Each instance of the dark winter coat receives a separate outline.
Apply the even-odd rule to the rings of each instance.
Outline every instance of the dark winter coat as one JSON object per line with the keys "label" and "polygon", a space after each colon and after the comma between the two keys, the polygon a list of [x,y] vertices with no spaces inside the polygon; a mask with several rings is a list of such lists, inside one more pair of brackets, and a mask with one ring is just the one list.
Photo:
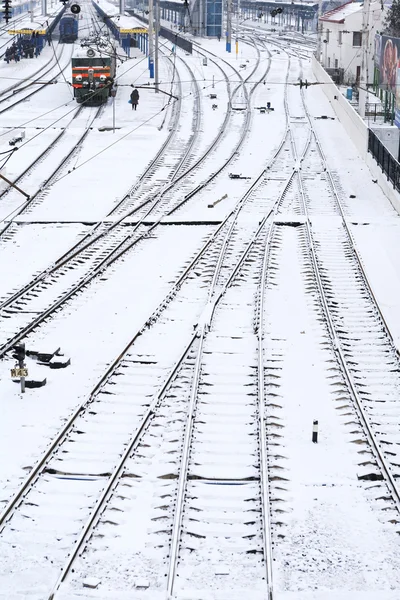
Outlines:
{"label": "dark winter coat", "polygon": [[139,93],[137,89],[135,89],[131,92],[130,96],[132,104],[138,104],[139,98]]}

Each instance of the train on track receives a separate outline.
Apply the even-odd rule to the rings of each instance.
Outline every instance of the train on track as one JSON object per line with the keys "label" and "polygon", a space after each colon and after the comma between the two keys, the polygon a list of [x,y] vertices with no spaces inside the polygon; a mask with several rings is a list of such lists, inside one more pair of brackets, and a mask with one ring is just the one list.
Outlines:
{"label": "train on track", "polygon": [[74,96],[78,103],[83,103],[88,106],[98,106],[107,102],[108,97],[112,95],[116,69],[116,50],[109,38],[105,37],[97,37],[82,41],[81,46],[74,54],[72,58],[72,83],[74,90]]}
{"label": "train on track", "polygon": [[76,41],[78,37],[79,15],[68,13],[63,16],[60,21],[59,28],[59,39],[61,43],[72,43]]}

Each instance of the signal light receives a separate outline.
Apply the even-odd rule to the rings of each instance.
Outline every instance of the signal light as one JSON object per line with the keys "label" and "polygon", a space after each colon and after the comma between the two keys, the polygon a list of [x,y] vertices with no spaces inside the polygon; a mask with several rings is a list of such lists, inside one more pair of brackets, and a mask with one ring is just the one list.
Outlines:
{"label": "signal light", "polygon": [[4,0],[2,1],[4,18],[7,24],[10,19],[11,19],[11,0]]}
{"label": "signal light", "polygon": [[81,10],[81,9],[80,5],[76,4],[74,4],[70,7],[71,13],[75,14],[79,14]]}
{"label": "signal light", "polygon": [[274,17],[278,14],[281,14],[283,12],[283,8],[280,7],[276,9],[273,9],[270,13],[272,17]]}
{"label": "signal light", "polygon": [[17,360],[21,363],[23,363],[25,359],[25,352],[26,354],[25,347],[25,343],[20,344],[13,347],[13,358]]}

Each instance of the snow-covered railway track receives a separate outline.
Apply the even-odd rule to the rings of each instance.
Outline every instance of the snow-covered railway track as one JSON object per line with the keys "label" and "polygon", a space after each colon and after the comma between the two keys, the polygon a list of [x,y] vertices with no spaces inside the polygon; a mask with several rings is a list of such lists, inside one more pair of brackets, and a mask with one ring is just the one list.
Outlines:
{"label": "snow-covered railway track", "polygon": [[138,211],[147,206],[158,194],[162,194],[169,184],[174,185],[179,174],[190,159],[195,145],[200,135],[202,120],[202,105],[200,88],[192,70],[182,59],[180,63],[188,73],[190,78],[190,84],[183,85],[180,71],[169,57],[164,57],[172,67],[172,72],[176,72],[177,94],[178,100],[173,106],[174,111],[171,124],[169,125],[170,133],[158,153],[125,196],[117,203],[107,215],[107,217],[123,215],[123,217],[137,215]]}
{"label": "snow-covered railway track", "polygon": [[[207,181],[193,190],[169,209],[157,214],[158,204],[163,203],[163,194],[157,194],[144,214],[139,212],[137,224],[124,235],[124,230],[120,226],[126,214],[115,223],[109,226],[102,224],[93,230],[70,251],[62,257],[49,269],[35,277],[32,281],[16,292],[4,299],[0,307],[0,314],[8,325],[2,328],[4,336],[0,348],[0,358],[20,340],[61,307],[75,294],[86,286],[96,277],[128,251],[158,226],[165,214],[171,215],[206,185],[215,178],[220,171],[227,166],[246,137],[250,118],[248,110],[247,115],[240,133],[239,141],[222,167],[211,175]],[[148,229],[142,227],[142,223],[149,217],[156,220]],[[166,188],[168,191],[182,179],[182,174]],[[222,127],[215,143],[218,143],[219,135],[223,135]],[[68,272],[69,278],[63,276]],[[180,169],[179,162],[176,169]]]}
{"label": "snow-covered railway track", "polygon": [[[18,88],[23,87],[24,89],[28,86],[24,85],[29,82],[29,86],[37,83],[50,71],[53,66],[53,64],[48,71],[43,72],[44,69],[54,61],[54,53],[48,61],[44,64],[37,70],[32,73],[21,81],[19,81],[4,89],[0,90],[0,99],[6,94],[14,90],[12,95],[8,96],[8,98],[13,98],[14,94],[20,91]],[[9,40],[6,45],[8,47],[11,41],[17,37],[15,36]],[[0,55],[0,59],[5,55]],[[37,75],[38,77],[34,79]]]}
{"label": "snow-covered railway track", "polygon": [[[61,44],[61,50],[55,62],[46,70],[41,70],[41,76],[32,82],[30,77],[26,79],[28,85],[19,84],[19,87],[12,90],[12,93],[4,97],[0,95],[0,105],[5,105],[4,108],[0,108],[0,115],[4,114],[20,104],[28,100],[54,82],[60,74],[59,60],[63,58],[65,48],[65,44]],[[70,53],[65,64],[61,69],[62,72],[66,70],[69,65],[72,54],[73,46],[69,50]],[[44,76],[48,75],[50,72],[49,80],[44,83],[41,82]],[[27,91],[27,93],[14,101],[12,100]],[[36,89],[31,90],[31,85],[36,86]],[[56,69],[56,73],[53,75],[50,73]],[[5,104],[10,101],[12,101],[8,104]]]}
{"label": "snow-covered railway track", "polygon": [[[204,273],[208,282],[215,267],[222,271],[221,253],[227,256],[227,242],[233,231],[227,220],[214,237],[217,243],[215,248],[209,241],[176,284],[159,312],[166,310],[165,318],[159,319],[159,314],[154,315],[137,335],[139,347],[128,346],[96,388],[85,406],[79,409],[54,442],[0,517],[6,538],[14,541],[8,548],[13,556],[12,546],[19,549],[17,553],[22,562],[18,568],[12,559],[15,568],[22,569],[26,578],[35,586],[44,579],[50,584],[59,570],[60,562],[66,555],[65,536],[76,539],[80,529],[81,520],[76,521],[74,514],[83,519],[93,511],[61,575],[66,575],[92,527],[93,520],[100,515],[107,497],[118,479],[123,463],[112,468],[123,448],[124,460],[128,459],[131,449],[138,446],[149,422],[157,415],[155,409],[168,389],[178,367],[197,338],[197,333],[192,334],[193,322],[207,299],[207,288],[198,285],[198,279],[192,268]],[[25,523],[38,523],[44,519],[41,529],[49,533],[36,543],[34,564],[24,554],[29,547],[28,540],[32,533]],[[55,526],[59,542],[53,550],[52,564],[48,563],[48,543]],[[64,516],[47,527],[49,506],[57,506]],[[138,376],[142,378],[141,393],[135,394],[137,402],[128,402],[130,381],[137,388]],[[104,457],[104,439],[111,426],[118,441],[109,447]],[[154,342],[159,336],[175,340],[173,348]],[[170,365],[174,355],[181,352],[182,345],[186,348],[176,365]],[[130,432],[135,430],[135,421],[137,430],[129,445],[125,445]],[[144,356],[147,351],[139,349],[141,345],[152,350],[153,356]],[[179,306],[187,305],[192,307],[190,312],[179,310]],[[154,377],[154,364],[158,364],[160,377]],[[8,528],[7,521],[14,514],[12,530]],[[94,496],[99,494],[100,498],[94,510]],[[203,267],[197,264],[197,260],[207,260]],[[166,380],[159,392],[160,383],[167,373]],[[212,284],[214,290],[217,280],[214,276]],[[175,303],[171,302],[172,294],[176,294]],[[158,428],[159,415],[154,426]],[[78,488],[82,490],[82,495],[78,495]],[[177,316],[171,319],[171,312]]]}
{"label": "snow-covered railway track", "polygon": [[[215,269],[206,264],[202,266],[198,264],[209,245],[219,235],[216,231],[213,238],[207,243],[179,281],[175,285],[173,289],[157,313],[150,318],[139,333],[140,337],[135,336],[135,344],[132,349],[136,354],[136,359],[124,361],[129,349],[124,351],[110,370],[102,380],[94,391],[86,405],[77,410],[72,422],[72,431],[75,429],[75,419],[83,419],[83,429],[76,429],[81,432],[96,430],[101,432],[101,426],[105,426],[103,421],[100,425],[96,422],[97,411],[92,411],[93,403],[98,398],[97,393],[104,394],[105,401],[110,400],[110,396],[118,396],[116,385],[122,385],[122,389],[130,380],[134,384],[137,378],[129,377],[129,369],[136,364],[140,363],[139,369],[147,369],[145,365],[149,363],[149,374],[154,368],[154,363],[168,365],[170,370],[167,380],[168,383],[178,367],[171,365],[171,352],[164,356],[162,345],[155,343],[151,334],[153,328],[170,326],[177,321],[177,313],[181,322],[182,311],[176,310],[176,304],[184,302],[186,311],[189,304],[191,308],[190,318],[186,322],[181,332],[186,332],[187,337],[190,341],[183,345],[181,339],[174,330],[173,338],[179,341],[180,350],[184,345],[185,349],[178,362],[179,365],[190,349],[197,341],[198,333],[191,334],[193,323],[205,324],[205,318],[211,318],[216,306],[224,296],[223,291],[229,287],[232,281],[240,282],[240,269],[243,263],[248,260],[250,264],[246,268],[253,269],[251,257],[251,250],[265,230],[267,220],[270,215],[270,211],[266,211],[262,190],[263,190],[264,172],[258,178],[240,201],[236,208],[219,228],[220,235],[225,235],[225,239],[218,242],[220,248],[212,259],[218,270],[218,276],[212,276]],[[30,496],[28,492],[39,477],[44,486],[54,478],[58,481],[66,482],[71,481],[68,477],[73,470],[62,472],[63,465],[59,458],[55,459],[56,468],[50,467],[49,457],[53,456],[54,451],[59,449],[66,439],[66,435],[71,428],[71,423],[58,434],[50,449],[50,454],[44,457],[30,474],[25,486],[18,491],[13,501],[9,503],[3,514],[3,522],[7,522],[18,506],[20,501],[25,495]],[[82,500],[88,512],[92,511],[88,524],[82,532],[74,548],[71,558],[64,566],[59,584],[63,580],[80,551],[84,547],[87,538],[91,533],[93,524],[101,514],[109,494],[113,489],[112,481],[104,491],[94,510],[93,505],[87,498]],[[153,419],[154,415],[154,410],[168,389],[162,386],[161,392],[155,395],[153,390],[153,401],[149,404],[149,395],[145,395],[141,402],[141,411],[145,407],[146,411],[142,418]],[[49,567],[46,557],[37,549],[36,553],[39,561],[43,560],[40,565],[36,564],[32,567],[29,561],[25,561],[26,569],[35,582],[35,577],[32,573],[41,573],[45,572],[52,577],[53,571],[49,573]],[[267,492],[265,480],[266,476],[265,467],[265,455],[260,458],[260,463],[257,486],[262,486],[264,497]],[[140,343],[145,341],[148,336],[147,348],[151,348],[152,354],[159,346],[161,354],[154,361],[152,356],[142,358],[146,354],[145,347],[140,353]],[[136,441],[141,439],[143,429],[148,421],[143,421],[138,431],[139,438],[132,438],[133,442],[127,447],[123,458],[127,459],[130,455],[130,449],[136,448]],[[206,286],[199,286],[198,275],[202,273],[208,282],[212,279],[212,287],[214,294],[210,295],[208,305],[207,302],[207,290],[210,284]],[[260,507],[264,510],[263,523],[264,531],[269,532],[268,506]],[[186,286],[194,285],[197,301],[193,302],[195,292],[187,293],[182,280],[187,277]],[[164,324],[159,316],[165,308],[166,312],[171,310],[176,316],[171,318],[171,314],[167,314]],[[113,477],[120,478],[120,468],[117,464],[113,472]],[[83,509],[81,513],[74,499],[74,514],[87,514]],[[268,539],[263,551],[261,543],[259,551],[270,557],[270,552],[265,550],[269,543]],[[85,449],[84,434],[78,433],[77,440],[82,439],[81,448]],[[262,403],[256,407],[260,414],[261,423],[263,422]],[[116,427],[120,427],[120,412],[115,415]],[[59,565],[61,553],[56,553],[55,568]],[[66,457],[69,453],[62,450],[58,450],[58,455]],[[65,544],[65,533],[59,535],[61,544]],[[75,533],[80,527],[81,521],[73,526]],[[172,394],[172,403],[176,404],[176,394]],[[86,421],[94,417],[94,422],[89,425]],[[24,510],[31,510],[29,501]],[[172,425],[175,421],[168,418],[168,410],[166,416]],[[249,516],[246,512],[244,526]],[[261,426],[260,436],[265,435]],[[69,521],[65,520],[65,525],[68,529]],[[143,390],[148,391],[148,382]],[[251,203],[256,210],[250,210]],[[170,301],[176,295],[175,303]],[[159,380],[155,379],[153,383],[159,384]],[[76,448],[72,443],[71,452]],[[85,477],[76,478],[81,482]],[[104,472],[104,462],[100,461]],[[68,500],[65,509],[68,513]],[[84,495],[91,494],[89,489]],[[257,528],[261,522],[259,516]],[[128,375],[128,379],[124,379],[124,375]],[[156,426],[156,431],[160,431],[160,428]],[[52,484],[46,488],[51,490]],[[171,339],[171,333],[169,336],[165,339]],[[177,298],[180,293],[181,301]],[[48,467],[53,471],[47,472]],[[183,373],[185,380],[187,374]],[[167,480],[164,485],[169,485]],[[76,433],[72,433],[75,439]],[[75,461],[75,465],[81,462]],[[246,557],[242,556],[244,562]],[[204,304],[207,304],[205,311]],[[214,306],[213,311],[209,310]],[[162,370],[165,376],[165,369]],[[25,535],[22,530],[21,535]],[[249,542],[245,542],[246,547]],[[166,358],[169,362],[165,363]],[[261,226],[259,224],[261,218]]]}
{"label": "snow-covered railway track", "polygon": [[[175,577],[183,574],[186,552],[193,552],[198,574],[188,586],[188,579],[180,576],[179,587],[204,590],[211,585],[215,589],[226,587],[226,568],[232,573],[229,588],[237,592],[245,589],[249,571],[257,578],[252,589],[257,597],[272,599],[272,576],[267,463],[265,453],[264,415],[259,415],[257,366],[257,337],[253,327],[254,315],[251,310],[240,310],[252,303],[255,307],[264,255],[267,215],[254,233],[250,230],[241,240],[232,235],[239,223],[232,222],[218,253],[214,258],[216,265],[211,271],[212,277],[206,308],[197,320],[197,328],[194,334],[187,333],[190,343],[176,345],[175,332],[172,353],[176,355],[179,345],[184,350],[158,393],[154,391],[144,419],[114,470],[113,479],[103,493],[62,570],[60,577],[50,598],[54,598],[73,567],[80,584],[87,571],[98,576],[103,568],[100,564],[92,565],[90,558],[81,566],[79,557],[91,537],[96,548],[99,540],[110,543],[108,532],[110,526],[118,529],[118,536],[124,537],[131,528],[123,526],[116,511],[132,526],[135,522],[134,560],[128,574],[130,588],[139,574],[148,578],[151,589],[159,593],[166,589],[168,595],[175,593]],[[137,346],[142,362],[150,377],[153,369],[144,365],[147,361],[158,365],[159,346],[141,337]],[[237,407],[226,420],[222,436],[217,440],[216,422],[232,403],[231,395],[218,398],[218,387],[228,383]],[[118,379],[111,379],[102,390],[118,397],[132,378],[130,365],[126,365]],[[207,536],[209,546],[201,548],[201,538],[192,517],[193,512],[210,524],[215,523],[215,535]],[[152,327],[170,328],[177,319],[179,333],[184,310],[178,312],[171,302],[165,312],[165,318]],[[230,507],[238,512],[222,510],[215,493],[228,495],[232,493]],[[118,576],[120,558],[116,550],[111,559],[111,580]],[[253,286],[242,286],[242,269],[252,276]],[[241,321],[233,330],[228,315],[233,309]],[[226,353],[224,368],[209,363]],[[218,553],[226,552],[230,564],[220,565]],[[207,584],[205,572],[214,565],[215,575]],[[193,297],[182,285],[180,292],[193,305]],[[149,491],[156,502],[144,511],[138,508],[148,504]],[[242,251],[238,257],[230,255],[239,240]],[[188,493],[189,489],[198,493],[198,502]],[[195,286],[204,301],[208,295]],[[190,458],[192,444],[196,447],[195,456]],[[210,464],[211,454],[215,463],[213,472]],[[224,295],[230,287],[233,298]],[[238,465],[238,435],[241,440]],[[204,271],[210,280],[210,267]],[[235,373],[233,390],[231,368]],[[169,570],[164,567],[168,555]],[[215,555],[210,559],[210,545]],[[217,398],[205,396],[214,392]],[[171,318],[170,310],[179,317]],[[70,592],[60,589],[61,594]]]}
{"label": "snow-covered railway track", "polygon": [[[306,222],[308,237],[318,284],[335,353],[357,415],[354,424],[359,431],[364,444],[369,446],[371,454],[367,459],[364,451],[359,460],[359,479],[384,480],[392,500],[387,498],[384,506],[392,519],[392,509],[397,509],[397,521],[400,510],[400,488],[396,481],[400,473],[399,435],[394,425],[400,418],[400,407],[395,390],[400,388],[400,364],[399,355],[371,287],[359,256],[337,191],[316,134],[312,132],[330,194],[327,201],[324,196],[319,199],[333,205],[339,217],[328,225],[317,219],[311,222],[309,207],[312,203],[302,184],[303,174],[299,172],[301,196]],[[385,486],[376,485],[375,498],[386,497]],[[305,160],[303,169],[308,166]]]}
{"label": "snow-covered railway track", "polygon": [[[309,135],[305,146],[301,147],[301,159],[296,141],[292,143],[293,156],[296,166],[298,212],[304,219],[304,224],[318,292],[320,296],[333,349],[353,411],[354,424],[368,450],[366,458],[364,448],[359,461],[359,479],[383,480],[383,485],[376,485],[375,497],[383,502],[389,518],[397,522],[400,509],[400,488],[396,481],[400,472],[399,436],[394,423],[400,419],[400,408],[395,390],[400,388],[400,364],[399,355],[371,287],[356,248],[338,192],[308,111],[303,90],[299,91],[309,129]],[[318,196],[313,191],[313,185],[317,176],[321,179]],[[331,216],[329,221],[312,217],[316,214]],[[290,120],[289,108],[287,103],[288,116]]]}
{"label": "snow-covered railway track", "polygon": [[[43,167],[43,163],[49,158],[51,164],[50,171],[46,173],[46,177],[41,183],[37,190],[21,205],[19,204],[17,209],[12,211],[13,202],[19,193],[14,188],[10,186],[0,194],[0,199],[3,199],[3,203],[10,203],[10,209],[12,216],[0,231],[0,237],[7,232],[9,240],[14,218],[30,211],[36,205],[42,201],[43,196],[54,181],[67,166],[70,161],[80,150],[86,138],[90,132],[93,122],[99,117],[103,110],[103,106],[91,109],[89,115],[85,114],[87,125],[84,130],[76,139],[70,140],[65,135],[69,128],[82,113],[84,107],[80,106],[75,111],[72,118],[68,124],[56,137],[49,145],[13,182],[13,184],[20,184],[26,176],[30,176],[33,170]],[[57,157],[57,164],[54,168],[53,158],[56,152],[60,152],[61,157]]]}
{"label": "snow-covered railway track", "polygon": [[[151,214],[153,218],[159,218],[160,213],[169,215],[181,208],[194,196],[204,190],[225,171],[242,149],[249,134],[252,117],[250,107],[250,100],[257,87],[265,78],[269,70],[269,65],[265,68],[260,59],[260,55],[258,52],[256,62],[249,75],[245,79],[237,69],[228,63],[229,68],[235,73],[240,83],[231,90],[229,85],[229,97],[226,117],[215,138],[211,144],[186,172],[179,177],[177,181],[181,182],[178,199],[175,189],[168,186],[163,200]],[[241,98],[240,110],[235,109],[235,103]],[[202,48],[198,53],[202,56],[204,52]],[[250,92],[246,86],[247,82],[250,86]],[[216,56],[207,51],[207,55]],[[224,159],[218,164],[220,157]],[[225,72],[224,77],[228,78]]]}
{"label": "snow-covered railway track", "polygon": [[[257,338],[253,327],[255,314],[248,307],[254,305],[264,256],[265,232],[260,228],[248,253],[249,263],[241,259],[224,285],[216,279],[215,284],[223,287],[223,292],[216,296],[223,300],[210,311],[201,329],[185,432],[184,443],[180,467],[167,581],[168,596],[213,592],[215,598],[219,593],[241,595],[251,591],[252,598],[272,598],[272,562],[270,520],[263,395],[258,386],[260,380],[257,376]],[[235,275],[240,272],[241,266],[247,282],[245,287],[235,280]]]}

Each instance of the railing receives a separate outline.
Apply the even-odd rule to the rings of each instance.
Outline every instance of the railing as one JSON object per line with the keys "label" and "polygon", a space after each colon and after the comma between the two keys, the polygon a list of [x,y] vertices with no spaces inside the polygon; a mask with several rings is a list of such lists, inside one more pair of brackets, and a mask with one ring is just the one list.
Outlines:
{"label": "railing", "polygon": [[[164,27],[160,26],[159,32],[161,36],[167,39],[177,46],[181,48],[186,52],[192,54],[192,42],[180,36],[176,33]],[[127,10],[128,13],[148,25],[148,18],[140,15],[134,10]]]}
{"label": "railing", "polygon": [[372,155],[380,166],[387,177],[387,179],[391,181],[395,189],[400,192],[400,164],[387,149],[371,129],[369,129],[368,146],[368,150]]}

